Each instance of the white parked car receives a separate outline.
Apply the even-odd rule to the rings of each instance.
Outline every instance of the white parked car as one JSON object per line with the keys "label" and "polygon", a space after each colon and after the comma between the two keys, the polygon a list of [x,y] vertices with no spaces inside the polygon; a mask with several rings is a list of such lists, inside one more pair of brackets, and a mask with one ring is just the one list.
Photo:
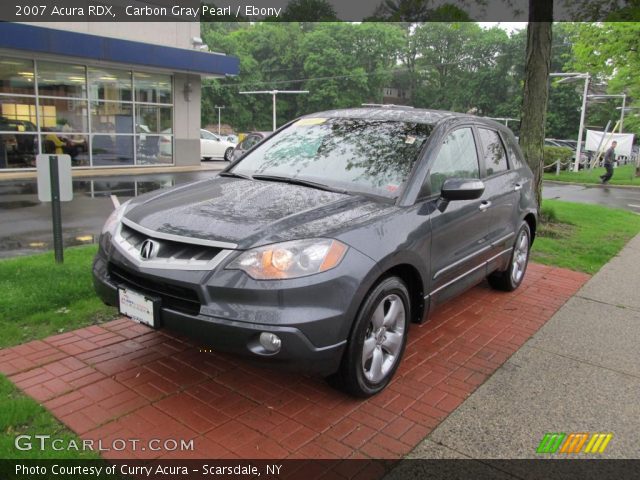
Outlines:
{"label": "white parked car", "polygon": [[[201,160],[211,160],[212,158],[223,159],[227,161],[231,161],[231,155],[235,147],[235,143],[231,142],[226,139],[201,128],[200,134]],[[161,134],[165,134],[160,137],[160,153],[171,156],[172,152],[172,146],[171,129],[164,129]]]}
{"label": "white parked car", "polygon": [[230,161],[232,153],[235,147],[235,144],[213,133],[203,129],[200,130],[201,156],[202,160],[209,160],[212,158],[221,158],[227,161]]}

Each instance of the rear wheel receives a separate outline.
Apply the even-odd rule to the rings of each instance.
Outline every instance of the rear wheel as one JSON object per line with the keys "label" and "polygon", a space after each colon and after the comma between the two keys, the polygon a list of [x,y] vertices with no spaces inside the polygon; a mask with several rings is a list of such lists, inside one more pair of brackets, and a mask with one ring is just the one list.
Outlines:
{"label": "rear wheel", "polygon": [[508,268],[501,272],[495,272],[488,276],[488,280],[491,286],[496,289],[506,291],[512,291],[518,288],[524,278],[529,259],[530,245],[530,229],[527,222],[523,222],[517,234]]}
{"label": "rear wheel", "polygon": [[210,161],[211,159],[211,157],[202,157],[202,161]]}
{"label": "rear wheel", "polygon": [[410,315],[409,293],[403,281],[397,277],[390,277],[381,281],[365,298],[351,333],[346,351],[339,372],[332,377],[332,383],[352,395],[360,397],[369,397],[383,390],[388,384],[396,371],[405,348]]}

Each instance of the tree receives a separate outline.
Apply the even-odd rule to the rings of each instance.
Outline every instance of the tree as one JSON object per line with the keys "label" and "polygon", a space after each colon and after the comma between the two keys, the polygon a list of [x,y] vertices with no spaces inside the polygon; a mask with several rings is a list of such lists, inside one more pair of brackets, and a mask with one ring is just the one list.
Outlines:
{"label": "tree", "polygon": [[524,87],[519,141],[526,160],[534,175],[534,184],[538,206],[542,198],[542,177],[544,162],[545,123],[548,97],[548,82],[550,70],[552,35],[552,24],[550,20],[553,14],[553,0],[529,0],[529,20],[527,30],[527,39]]}

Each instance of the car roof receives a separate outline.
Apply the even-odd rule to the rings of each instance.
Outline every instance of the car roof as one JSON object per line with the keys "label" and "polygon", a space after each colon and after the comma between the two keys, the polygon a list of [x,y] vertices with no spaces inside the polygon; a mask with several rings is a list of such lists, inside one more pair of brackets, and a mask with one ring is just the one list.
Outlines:
{"label": "car roof", "polygon": [[455,112],[430,109],[415,108],[407,106],[385,105],[381,106],[366,106],[354,108],[330,110],[303,116],[302,118],[312,118],[316,117],[333,118],[355,118],[371,120],[383,120],[411,122],[425,124],[435,124],[446,119],[467,119],[474,122],[486,124],[495,128],[506,129],[503,125],[487,118]]}

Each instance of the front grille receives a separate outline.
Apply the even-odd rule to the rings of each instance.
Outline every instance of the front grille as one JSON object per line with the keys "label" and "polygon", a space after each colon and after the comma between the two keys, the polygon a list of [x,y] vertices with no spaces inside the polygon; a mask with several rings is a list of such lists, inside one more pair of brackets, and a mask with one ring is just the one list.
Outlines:
{"label": "front grille", "polygon": [[155,259],[162,261],[175,263],[206,264],[211,261],[214,257],[220,253],[222,249],[218,248],[179,242],[163,239],[150,237],[132,228],[125,224],[122,224],[121,233],[122,238],[128,245],[131,250],[137,254],[139,252],[143,242],[147,239],[152,238],[159,246]]}
{"label": "front grille", "polygon": [[148,278],[119,267],[112,263],[109,263],[108,271],[110,277],[113,282],[124,287],[129,287],[134,290],[148,295],[152,297],[159,297],[164,307],[191,315],[195,315],[199,314],[201,303],[197,294],[194,290],[187,288],[163,282],[160,280]]}

